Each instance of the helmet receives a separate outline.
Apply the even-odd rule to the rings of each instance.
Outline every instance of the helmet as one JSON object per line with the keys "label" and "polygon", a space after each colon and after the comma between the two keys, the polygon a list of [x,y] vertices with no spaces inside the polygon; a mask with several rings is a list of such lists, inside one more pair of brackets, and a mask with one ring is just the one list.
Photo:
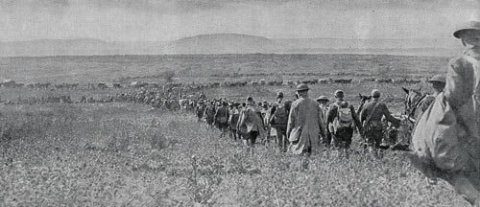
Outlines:
{"label": "helmet", "polygon": [[375,89],[373,89],[371,93],[371,96],[374,98],[379,98],[381,96],[381,92],[379,90]]}
{"label": "helmet", "polygon": [[284,96],[283,92],[278,92],[277,94],[277,98],[283,98]]}
{"label": "helmet", "polygon": [[329,101],[329,99],[325,96],[320,96],[315,100],[318,101]]}
{"label": "helmet", "polygon": [[309,89],[308,85],[303,83],[302,83],[298,85],[296,89],[297,92],[304,91],[308,91]]}
{"label": "helmet", "polygon": [[334,93],[335,97],[341,97],[339,96],[343,97],[344,96],[344,92],[341,90],[336,90]]}

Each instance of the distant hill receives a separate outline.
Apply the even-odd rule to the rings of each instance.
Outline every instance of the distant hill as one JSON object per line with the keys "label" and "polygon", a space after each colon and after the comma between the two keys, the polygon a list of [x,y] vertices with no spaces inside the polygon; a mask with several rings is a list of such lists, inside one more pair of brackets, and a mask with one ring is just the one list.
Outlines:
{"label": "distant hill", "polygon": [[179,39],[168,44],[165,49],[164,52],[168,54],[234,54],[257,53],[273,53],[281,51],[285,48],[280,44],[274,41],[264,37],[240,34],[211,34],[207,35],[201,35]]}
{"label": "distant hill", "polygon": [[74,39],[60,40],[52,39],[12,42],[0,42],[0,56],[81,56],[108,55],[143,55],[147,54],[151,55],[170,54],[236,54],[259,53],[275,53],[279,54],[294,53],[301,53],[312,54],[321,53],[382,54],[405,55],[420,55],[449,56],[457,54],[461,49],[460,44],[453,39],[366,39],[368,40],[356,39],[316,38],[300,39],[269,39],[265,37],[241,34],[223,33],[225,34],[213,34],[199,35],[168,42],[110,42],[94,39]]}

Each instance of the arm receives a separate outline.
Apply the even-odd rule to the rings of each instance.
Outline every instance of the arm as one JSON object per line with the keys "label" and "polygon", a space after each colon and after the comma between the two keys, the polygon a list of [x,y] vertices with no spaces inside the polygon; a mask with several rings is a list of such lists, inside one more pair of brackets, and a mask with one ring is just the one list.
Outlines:
{"label": "arm", "polygon": [[365,107],[361,110],[360,115],[360,122],[362,123],[366,120],[368,112],[367,107]]}
{"label": "arm", "polygon": [[228,120],[227,122],[231,127],[233,117],[233,113],[230,113],[230,110],[228,110],[229,114],[228,116]]}
{"label": "arm", "polygon": [[270,110],[270,114],[269,112],[270,115],[268,120],[268,124],[272,123],[273,118],[274,120],[276,108],[274,105]]}
{"label": "arm", "polygon": [[325,137],[326,135],[324,123],[325,123],[324,121],[323,112],[321,108],[319,106],[317,111],[319,124],[320,134],[321,137]]}
{"label": "arm", "polygon": [[350,107],[350,108],[353,120],[354,120],[355,124],[357,127],[359,133],[362,134],[363,132],[363,128],[357,114],[356,113],[354,108],[351,104]]}
{"label": "arm", "polygon": [[473,78],[474,74],[466,74],[466,71],[470,69],[473,73],[473,65],[469,62],[467,58],[463,57],[461,58],[455,59],[450,62],[448,71],[446,79],[445,96],[447,100],[453,109],[456,110],[464,104],[470,96],[472,89],[469,83],[472,83],[467,79]]}
{"label": "arm", "polygon": [[424,99],[423,103],[420,104],[420,107],[421,111],[426,111],[431,104],[435,101],[435,97],[431,96],[433,95],[428,95],[425,97],[425,101]]}
{"label": "arm", "polygon": [[241,111],[239,118],[236,124],[236,127],[237,131],[240,131],[240,125],[241,127],[244,123],[245,119],[245,111]]}
{"label": "arm", "polygon": [[258,127],[259,132],[259,136],[263,138],[267,138],[268,134],[266,132],[266,126],[264,122],[264,118],[263,120],[261,116],[259,116],[257,120],[258,123],[256,123],[260,125],[260,127]]}
{"label": "arm", "polygon": [[331,124],[336,116],[337,111],[337,107],[334,105],[332,105],[327,112],[327,126],[330,122]]}
{"label": "arm", "polygon": [[295,124],[296,111],[296,107],[292,107],[290,110],[287,126],[287,130],[286,132],[287,140],[290,136],[290,134],[293,129],[293,128]]}
{"label": "arm", "polygon": [[215,124],[218,116],[218,112],[219,110],[218,109],[215,111],[213,123],[214,122]]}
{"label": "arm", "polygon": [[398,127],[400,124],[401,120],[398,119],[392,116],[387,106],[383,104],[382,103],[382,107],[383,115],[385,116],[387,120],[393,124]]}

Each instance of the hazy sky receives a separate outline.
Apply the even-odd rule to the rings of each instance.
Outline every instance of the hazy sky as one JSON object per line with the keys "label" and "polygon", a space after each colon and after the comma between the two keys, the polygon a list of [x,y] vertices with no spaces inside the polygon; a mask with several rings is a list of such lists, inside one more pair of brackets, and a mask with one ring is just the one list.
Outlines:
{"label": "hazy sky", "polygon": [[228,0],[69,0],[0,0],[0,41],[30,40],[35,39],[95,38],[111,41],[154,41],[171,40],[192,35],[214,33],[241,33],[264,36],[271,38],[291,38],[326,37],[349,38],[450,38],[455,24],[471,19],[478,19],[480,10],[480,0]]}

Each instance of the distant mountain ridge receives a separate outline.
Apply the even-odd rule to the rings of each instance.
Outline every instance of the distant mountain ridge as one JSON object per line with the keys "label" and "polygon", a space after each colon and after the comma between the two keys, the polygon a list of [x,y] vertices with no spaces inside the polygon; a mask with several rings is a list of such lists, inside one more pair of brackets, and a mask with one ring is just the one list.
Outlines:
{"label": "distant mountain ridge", "polygon": [[324,38],[289,39],[271,39],[264,37],[244,34],[226,33],[206,34],[182,38],[174,41],[160,42],[111,42],[95,39],[47,39],[11,42],[0,42],[0,56],[6,57],[19,56],[84,56],[107,55],[151,55],[174,54],[244,54],[259,53],[270,54],[303,53],[307,54],[328,53],[373,54],[419,55],[450,56],[456,54],[461,48],[459,43],[453,39],[346,39]]}
{"label": "distant mountain ridge", "polygon": [[220,34],[200,35],[183,38],[172,42],[167,45],[164,51],[167,54],[234,54],[257,53],[274,53],[282,50],[283,46],[274,41],[264,37],[243,34],[224,33]]}

